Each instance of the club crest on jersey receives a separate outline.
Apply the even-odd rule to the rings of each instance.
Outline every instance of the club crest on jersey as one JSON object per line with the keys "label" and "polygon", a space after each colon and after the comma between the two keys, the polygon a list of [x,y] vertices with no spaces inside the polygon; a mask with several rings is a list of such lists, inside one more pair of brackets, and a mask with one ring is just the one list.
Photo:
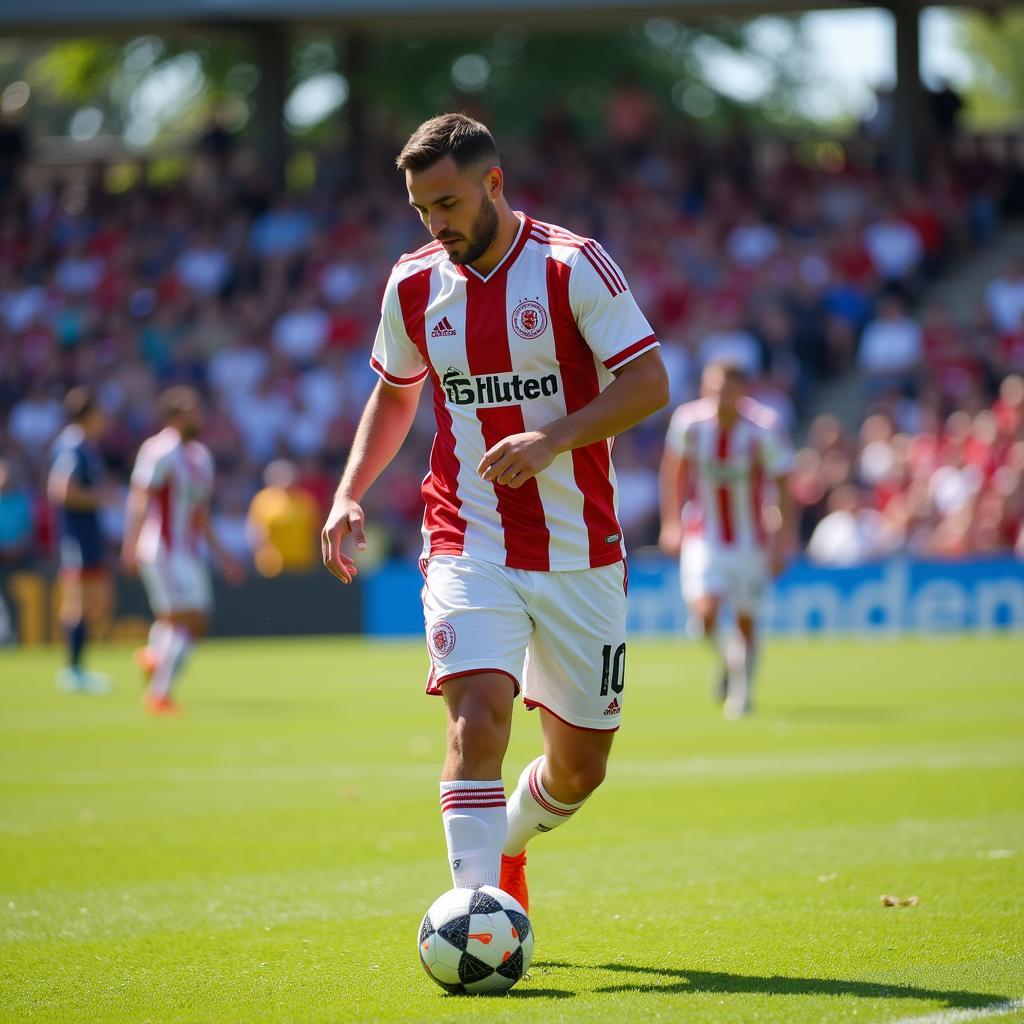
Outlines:
{"label": "club crest on jersey", "polygon": [[514,331],[523,339],[532,340],[544,333],[548,324],[548,314],[542,305],[534,300],[527,299],[520,302],[513,311],[511,318],[511,323]]}
{"label": "club crest on jersey", "polygon": [[438,657],[446,657],[454,648],[456,641],[456,630],[447,620],[440,620],[430,628],[430,640],[431,648]]}
{"label": "club crest on jersey", "polygon": [[538,378],[514,372],[471,376],[450,365],[441,378],[447,401],[452,404],[463,405],[492,406],[518,403],[543,397],[550,397],[558,393],[559,389],[557,374],[548,374]]}

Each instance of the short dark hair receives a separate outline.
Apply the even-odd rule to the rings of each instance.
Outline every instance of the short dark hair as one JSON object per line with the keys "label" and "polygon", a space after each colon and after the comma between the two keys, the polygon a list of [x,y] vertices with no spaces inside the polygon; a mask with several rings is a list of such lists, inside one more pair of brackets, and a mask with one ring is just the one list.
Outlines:
{"label": "short dark hair", "polygon": [[399,170],[417,172],[423,170],[449,155],[460,169],[485,158],[495,165],[500,162],[498,150],[490,130],[483,124],[461,113],[447,113],[430,119],[419,126],[404,145],[395,162]]}
{"label": "short dark hair", "polygon": [[69,420],[76,423],[81,423],[96,406],[96,400],[92,390],[85,386],[75,386],[66,394],[64,401],[64,410]]}
{"label": "short dark hair", "polygon": [[741,385],[746,385],[748,378],[748,374],[745,368],[738,362],[725,358],[727,359],[717,359],[710,362],[704,368],[705,373],[711,370],[716,370],[721,373],[725,380],[731,380]]}
{"label": "short dark hair", "polygon": [[163,392],[159,399],[159,408],[163,421],[167,422],[184,413],[190,412],[198,408],[201,404],[201,399],[197,390],[189,386],[183,385],[176,385]]}

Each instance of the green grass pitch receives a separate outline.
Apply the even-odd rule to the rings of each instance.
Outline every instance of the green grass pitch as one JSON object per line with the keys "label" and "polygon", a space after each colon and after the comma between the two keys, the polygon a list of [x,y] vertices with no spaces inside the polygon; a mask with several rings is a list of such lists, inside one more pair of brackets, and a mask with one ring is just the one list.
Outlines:
{"label": "green grass pitch", "polygon": [[[199,649],[180,688],[185,714],[175,721],[144,718],[128,649],[96,650],[92,664],[115,675],[117,692],[105,698],[64,695],[52,685],[57,651],[0,652],[0,1020],[14,1022],[128,1022],[577,1021],[852,1022],[1024,1020],[1024,637],[769,643],[757,716],[726,724],[708,699],[711,658],[693,643],[631,643],[626,710],[608,781],[574,822],[530,846],[530,880],[537,945],[531,974],[509,996],[485,1000],[446,996],[425,977],[416,959],[415,932],[425,907],[449,885],[437,801],[437,771],[442,753],[442,706],[421,693],[426,660],[421,645],[342,640],[212,642]],[[509,786],[539,746],[538,722],[520,708],[505,776]],[[883,908],[882,893],[920,897],[914,908]]]}

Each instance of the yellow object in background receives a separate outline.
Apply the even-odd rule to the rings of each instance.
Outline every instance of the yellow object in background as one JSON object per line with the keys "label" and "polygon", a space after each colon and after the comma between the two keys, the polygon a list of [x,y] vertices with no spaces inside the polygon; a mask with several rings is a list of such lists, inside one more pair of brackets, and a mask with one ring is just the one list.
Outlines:
{"label": "yellow object in background", "polygon": [[273,577],[282,573],[308,570],[318,563],[319,551],[317,544],[320,528],[320,510],[314,498],[305,491],[292,487],[267,486],[255,495],[249,507],[248,520],[253,535],[255,551],[254,559],[257,570],[262,576]]}

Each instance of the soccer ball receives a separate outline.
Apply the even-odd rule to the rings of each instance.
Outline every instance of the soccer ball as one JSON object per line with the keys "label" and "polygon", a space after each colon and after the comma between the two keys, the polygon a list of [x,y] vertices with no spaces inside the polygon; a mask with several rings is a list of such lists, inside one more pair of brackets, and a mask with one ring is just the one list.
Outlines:
{"label": "soccer ball", "polygon": [[524,975],[530,964],[534,942],[532,927],[522,907],[514,898],[492,885],[454,888],[438,898],[424,916],[418,935],[419,956],[426,972],[437,984],[450,993],[490,993],[508,990]]}

